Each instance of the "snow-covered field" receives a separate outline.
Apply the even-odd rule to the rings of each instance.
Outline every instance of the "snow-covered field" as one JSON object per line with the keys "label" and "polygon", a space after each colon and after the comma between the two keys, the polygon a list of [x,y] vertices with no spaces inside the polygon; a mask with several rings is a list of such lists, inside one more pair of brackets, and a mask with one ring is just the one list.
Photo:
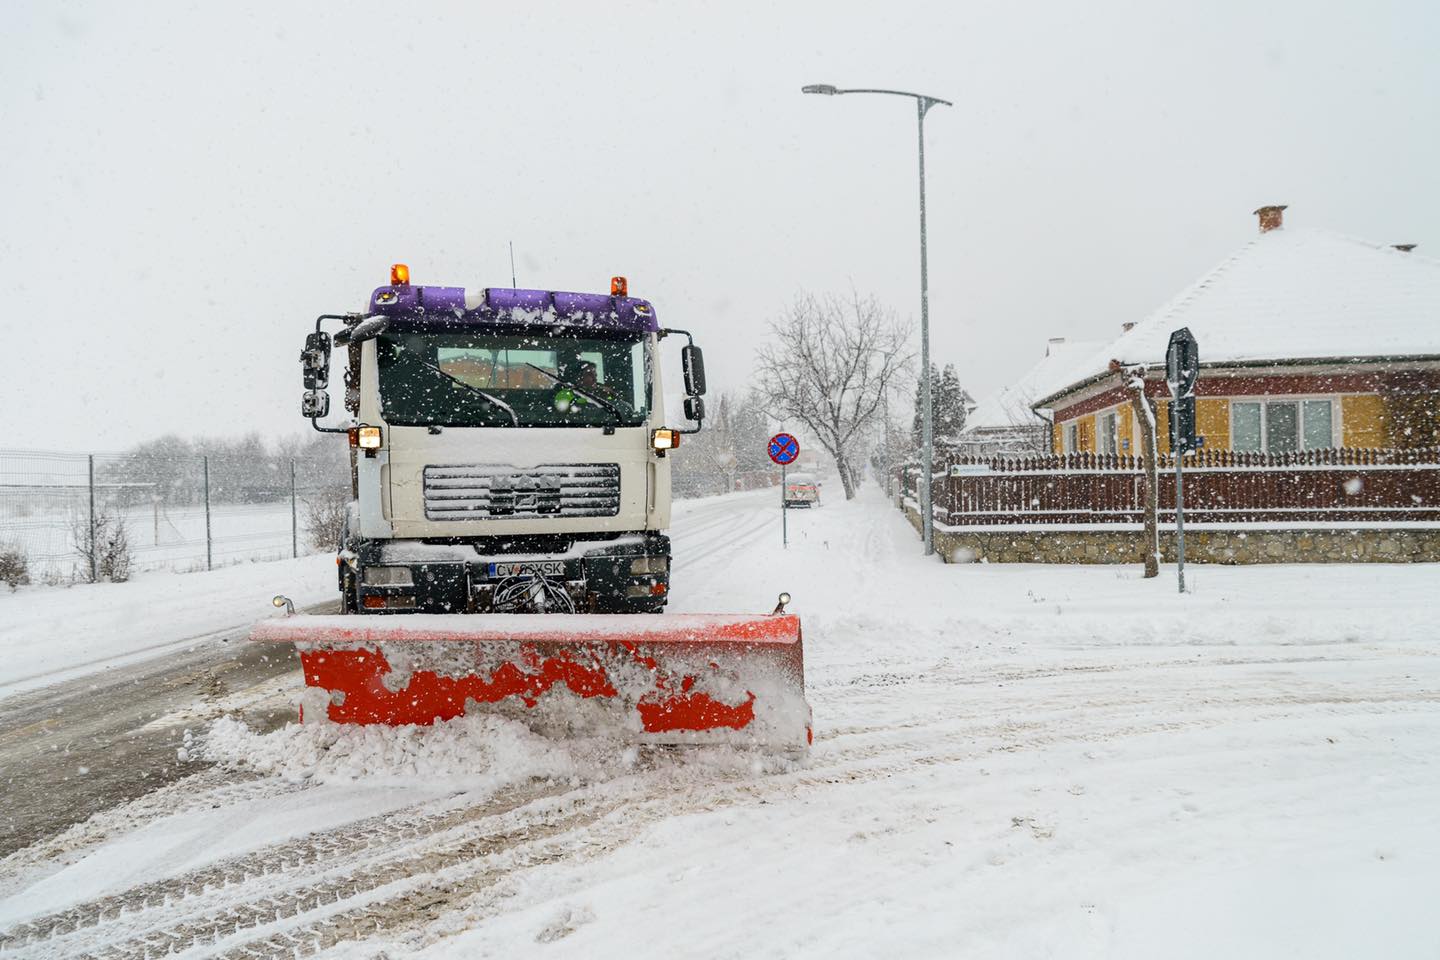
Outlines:
{"label": "snow-covered field", "polygon": [[244,564],[208,572],[181,574],[156,571],[139,574],[131,582],[24,587],[12,591],[0,584],[0,698],[79,675],[134,661],[137,657],[162,655],[165,650],[202,641],[207,637],[246,625],[270,609],[270,597],[285,593],[301,607],[333,599],[337,593],[334,554],[265,563]]}
{"label": "snow-covered field", "polygon": [[[296,549],[303,555],[311,552],[305,528],[305,504],[300,503],[293,517],[289,499],[282,502],[251,504],[215,504],[210,511],[211,563],[217,568],[241,563],[289,558]],[[164,506],[157,503],[126,508],[118,512],[124,521],[131,550],[133,570],[201,571],[206,569],[206,519],[204,506]],[[17,504],[7,504],[6,516],[0,517],[0,545],[16,548],[31,560],[31,578],[38,580],[47,575],[68,579],[80,567],[81,558],[74,548],[75,529],[84,529],[86,506],[82,491],[74,495],[71,504],[48,502],[32,508],[25,506],[23,515],[15,516]]]}
{"label": "snow-covered field", "polygon": [[[196,728],[193,752],[221,762],[0,861],[0,945],[16,956],[272,955],[494,957],[1016,956],[1103,957],[1437,956],[1440,932],[1429,902],[1440,876],[1440,649],[1435,566],[1190,567],[1191,595],[1176,596],[1173,569],[1147,583],[1130,567],[947,566],[923,559],[913,531],[870,485],[858,500],[790,514],[791,547],[781,550],[775,490],[683,503],[675,510],[675,611],[766,611],[783,588],[804,620],[807,685],[817,732],[811,758],[799,764],[720,749],[640,752],[611,743],[548,743],[514,723],[473,717],[424,731],[291,727],[261,735],[228,716],[154,719]],[[104,611],[77,587],[68,606],[37,590],[0,598],[7,657],[52,620],[80,613],[105,635]],[[312,581],[318,598],[333,571],[298,562],[279,579]],[[188,627],[153,627],[152,641],[200,627]]]}

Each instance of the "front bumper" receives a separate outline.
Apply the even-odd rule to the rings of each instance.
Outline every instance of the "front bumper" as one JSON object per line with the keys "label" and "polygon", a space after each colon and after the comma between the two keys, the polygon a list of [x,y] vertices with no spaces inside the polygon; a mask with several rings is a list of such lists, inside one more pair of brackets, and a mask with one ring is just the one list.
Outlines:
{"label": "front bumper", "polygon": [[[372,541],[357,551],[353,562],[359,612],[374,613],[594,612],[624,605],[661,607],[669,593],[670,545],[668,536],[646,533],[609,540],[575,543],[561,554],[488,553],[484,544],[446,544],[444,549],[425,549],[432,545],[410,542]],[[441,554],[435,558],[417,559],[417,555]]]}

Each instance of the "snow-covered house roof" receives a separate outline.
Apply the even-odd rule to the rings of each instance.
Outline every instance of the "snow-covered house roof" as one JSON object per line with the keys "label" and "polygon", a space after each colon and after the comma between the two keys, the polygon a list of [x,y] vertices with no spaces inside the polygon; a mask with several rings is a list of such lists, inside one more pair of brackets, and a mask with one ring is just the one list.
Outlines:
{"label": "snow-covered house roof", "polygon": [[1062,337],[1049,340],[1045,356],[1017,380],[984,398],[967,416],[964,433],[1022,427],[1032,427],[1040,424],[1031,411],[1031,405],[1037,400],[1074,381],[1083,361],[1087,361],[1103,344],[1099,341],[1066,341]]}
{"label": "snow-covered house roof", "polygon": [[1351,362],[1391,358],[1440,358],[1440,259],[1321,230],[1280,227],[1260,234],[1174,299],[1077,365],[1068,381],[1037,397],[1038,406],[1106,374],[1112,358],[1128,364],[1162,365],[1171,332],[1187,326],[1199,343],[1202,366],[1310,361]]}

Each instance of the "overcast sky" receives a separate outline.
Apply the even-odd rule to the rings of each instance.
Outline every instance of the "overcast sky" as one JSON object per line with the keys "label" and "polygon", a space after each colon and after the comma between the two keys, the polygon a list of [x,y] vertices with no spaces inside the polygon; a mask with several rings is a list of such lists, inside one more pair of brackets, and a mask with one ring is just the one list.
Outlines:
{"label": "overcast sky", "polygon": [[919,318],[915,109],[901,98],[801,96],[805,82],[912,89],[955,101],[927,119],[932,343],[936,361],[953,363],[977,397],[1022,374],[1053,336],[1104,338],[1149,312],[1255,234],[1254,207],[1288,202],[1287,222],[1440,251],[1440,3],[1129,3],[497,4],[93,4],[8,1],[0,73],[4,176],[0,178],[0,265],[8,297],[0,388],[7,430],[0,447],[115,450],[163,433],[297,432],[300,345],[316,314],[361,309],[394,260],[410,263],[415,283],[509,285],[508,241],[514,240],[520,286],[601,291],[620,272],[668,324],[692,329],[706,349],[713,387],[740,386],[767,323],[797,290],[873,292],[902,316]]}

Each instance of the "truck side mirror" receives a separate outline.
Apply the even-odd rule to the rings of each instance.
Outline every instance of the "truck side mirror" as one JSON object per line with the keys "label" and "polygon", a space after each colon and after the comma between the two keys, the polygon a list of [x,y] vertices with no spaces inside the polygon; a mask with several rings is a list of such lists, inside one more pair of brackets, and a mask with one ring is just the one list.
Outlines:
{"label": "truck side mirror", "polygon": [[704,418],[704,400],[697,396],[687,396],[684,401],[684,411],[686,419],[693,422],[701,422]]}
{"label": "truck side mirror", "polygon": [[323,391],[328,385],[328,379],[332,339],[330,335],[321,331],[317,331],[307,335],[301,358],[305,389],[310,392],[319,390]]}
{"label": "truck side mirror", "polygon": [[686,393],[692,397],[702,397],[706,391],[704,363],[701,349],[693,344],[688,344],[682,348],[682,363]]}
{"label": "truck side mirror", "polygon": [[317,419],[327,417],[329,410],[329,394],[319,389],[309,389],[302,396],[302,416],[312,419]]}

